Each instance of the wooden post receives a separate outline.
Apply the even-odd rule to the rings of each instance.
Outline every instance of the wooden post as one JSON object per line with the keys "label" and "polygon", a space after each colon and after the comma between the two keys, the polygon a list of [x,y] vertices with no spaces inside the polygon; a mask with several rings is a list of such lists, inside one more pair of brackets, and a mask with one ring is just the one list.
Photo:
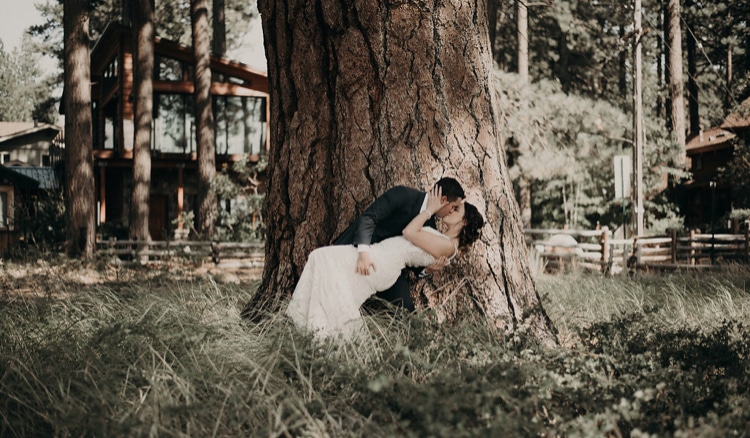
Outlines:
{"label": "wooden post", "polygon": [[689,234],[691,251],[690,249],[690,259],[689,264],[694,266],[695,262],[695,254],[696,254],[694,241],[695,243],[695,230],[691,229]]}
{"label": "wooden post", "polygon": [[106,221],[106,171],[105,173],[106,168],[104,166],[100,166],[99,169],[100,176],[99,181],[99,198],[100,203],[99,210],[99,218],[100,224],[104,224]]}
{"label": "wooden post", "polygon": [[177,213],[177,229],[182,231],[183,227],[182,220],[182,216],[184,205],[184,193],[183,172],[183,168],[181,165],[178,169],[178,180],[177,203],[178,210]]}
{"label": "wooden post", "polygon": [[[633,150],[634,158],[633,162],[634,168],[634,218],[635,222],[634,227],[636,236],[640,236],[644,234],[643,178],[643,152],[645,140],[643,114],[642,77],[642,39],[643,35],[642,28],[642,0],[635,0],[634,15],[634,58],[633,65],[634,69],[633,78],[633,89],[634,95],[633,106],[634,146]],[[640,264],[640,255],[638,262]]]}
{"label": "wooden post", "polygon": [[671,249],[670,247],[671,263],[676,265],[677,261],[677,233],[676,229],[672,229],[670,230],[671,238]]}
{"label": "wooden post", "polygon": [[637,271],[637,267],[641,264],[642,260],[642,249],[641,244],[639,241],[639,237],[641,236],[636,236],[634,239],[634,246],[636,258],[636,269]]}
{"label": "wooden post", "polygon": [[601,268],[603,273],[607,273],[609,271],[610,259],[609,252],[610,254],[609,230],[606,226],[602,229],[602,233],[600,237],[601,251]]}
{"label": "wooden post", "polygon": [[746,227],[744,230],[744,251],[743,258],[745,262],[747,262],[750,255],[750,227]]}

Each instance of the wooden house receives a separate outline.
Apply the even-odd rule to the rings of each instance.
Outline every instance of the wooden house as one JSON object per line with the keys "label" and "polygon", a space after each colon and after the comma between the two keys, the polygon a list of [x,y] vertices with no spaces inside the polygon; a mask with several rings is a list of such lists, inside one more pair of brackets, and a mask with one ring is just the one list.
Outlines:
{"label": "wooden house", "polygon": [[728,115],[720,126],[701,131],[697,134],[690,136],[686,143],[686,149],[688,168],[693,177],[683,184],[686,210],[686,227],[691,228],[700,228],[709,229],[712,220],[716,221],[732,210],[731,196],[733,185],[721,181],[719,177],[720,169],[724,167],[731,161],[736,147],[740,144],[750,145],[750,98],[741,105],[739,110]]}
{"label": "wooden house", "polygon": [[62,138],[61,129],[55,125],[33,122],[0,122],[0,255],[7,253],[20,240],[24,238],[29,218],[34,215],[40,201],[52,191],[61,190],[53,167],[62,159]]}
{"label": "wooden house", "polygon": [[51,167],[61,159],[62,141],[61,128],[50,124],[35,122],[0,122],[0,163],[6,167],[15,166]]}
{"label": "wooden house", "polygon": [[734,133],[717,127],[701,131],[697,134],[689,137],[686,143],[686,149],[688,168],[692,175],[691,179],[683,184],[686,212],[686,226],[690,229],[700,229],[709,230],[711,222],[717,220],[731,209],[731,188],[720,182],[718,178],[719,169],[724,166],[731,160],[737,138]]}
{"label": "wooden house", "polygon": [[[193,101],[194,55],[190,47],[156,37],[155,42],[155,66],[153,87],[152,176],[149,225],[152,238],[158,240],[171,238],[171,233],[183,225],[178,219],[196,206],[198,179]],[[104,237],[127,237],[128,219],[132,186],[132,165],[134,132],[133,81],[133,39],[130,27],[111,22],[91,51],[91,70],[94,138],[94,160],[97,194],[97,219]],[[213,104],[217,171],[241,159],[256,161],[268,151],[268,83],[266,74],[243,64],[212,55],[210,63],[213,79],[211,90]]]}

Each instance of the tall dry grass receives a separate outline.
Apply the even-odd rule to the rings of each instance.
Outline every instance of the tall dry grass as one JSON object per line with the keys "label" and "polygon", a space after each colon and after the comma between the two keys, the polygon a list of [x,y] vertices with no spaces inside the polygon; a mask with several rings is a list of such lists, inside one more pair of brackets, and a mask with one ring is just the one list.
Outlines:
{"label": "tall dry grass", "polygon": [[85,285],[58,274],[6,280],[0,302],[0,436],[578,436],[618,436],[646,432],[661,435],[698,435],[714,431],[729,433],[748,420],[750,383],[736,370],[746,369],[748,356],[737,341],[748,334],[742,323],[747,318],[750,298],[745,287],[750,272],[737,268],[717,274],[627,276],[612,278],[580,274],[538,277],[537,283],[547,310],[560,331],[563,346],[552,350],[538,349],[532,340],[496,332],[478,316],[450,324],[439,324],[429,312],[417,315],[381,313],[367,316],[372,339],[356,346],[321,343],[293,328],[285,318],[275,315],[257,326],[240,321],[239,311],[257,287],[257,282],[219,283],[211,273],[186,278],[172,274],[118,276]]}

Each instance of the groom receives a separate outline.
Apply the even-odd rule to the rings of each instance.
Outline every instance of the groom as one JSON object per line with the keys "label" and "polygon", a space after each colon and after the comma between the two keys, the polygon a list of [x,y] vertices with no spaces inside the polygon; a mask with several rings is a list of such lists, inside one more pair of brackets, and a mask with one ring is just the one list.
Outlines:
{"label": "groom", "polygon": [[[370,269],[377,270],[377,267],[370,257],[369,245],[400,234],[409,222],[426,208],[427,193],[403,186],[397,186],[388,190],[374,201],[343,233],[332,242],[333,245],[345,245],[354,244],[358,249],[356,272],[361,275],[369,275]],[[407,270],[405,268],[392,288],[375,294],[380,298],[402,307],[409,311],[414,311],[414,306],[409,290]],[[434,214],[441,218],[458,207],[465,197],[464,191],[458,181],[449,177],[444,177],[435,184],[442,189],[442,196],[448,203]],[[429,273],[442,270],[448,261],[443,257],[424,269]],[[424,225],[435,227],[434,217]]]}

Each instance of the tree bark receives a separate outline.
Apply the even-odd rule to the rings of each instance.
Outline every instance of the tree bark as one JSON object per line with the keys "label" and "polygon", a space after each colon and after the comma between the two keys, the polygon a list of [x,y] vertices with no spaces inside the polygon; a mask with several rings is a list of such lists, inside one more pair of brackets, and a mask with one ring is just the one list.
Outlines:
{"label": "tree bark", "polygon": [[669,112],[671,120],[671,128],[675,141],[679,144],[680,148],[676,153],[673,158],[675,166],[679,168],[685,168],[685,150],[686,136],[682,68],[682,44],[680,20],[681,18],[679,0],[669,0],[667,10],[669,56],[668,61],[669,65],[668,72],[669,93],[671,106]]}
{"label": "tree bark", "polygon": [[210,44],[208,20],[208,9],[207,0],[191,0],[191,13],[193,48],[195,55],[195,115],[199,179],[198,188],[198,231],[204,239],[212,238],[218,216],[217,196],[211,186],[216,173],[214,124],[210,91],[211,83],[210,54]]}
{"label": "tree bark", "polygon": [[532,212],[531,195],[532,185],[530,179],[524,176],[520,176],[516,182],[517,188],[517,195],[523,228],[531,228],[532,218]]}
{"label": "tree bark", "polygon": [[227,51],[226,36],[225,5],[225,0],[212,0],[212,27],[213,31],[212,46],[212,50],[215,55],[221,57],[225,56]]}
{"label": "tree bark", "polygon": [[664,110],[663,96],[661,92],[667,80],[664,74],[664,61],[662,54],[666,54],[666,50],[665,47],[667,39],[662,35],[666,35],[665,28],[667,25],[665,24],[666,16],[665,14],[666,8],[663,4],[664,0],[658,0],[658,6],[659,6],[657,14],[658,18],[658,30],[661,32],[662,36],[657,38],[656,47],[656,69],[657,87],[658,91],[655,104],[656,104],[655,112],[656,118],[662,118]]}
{"label": "tree bark", "polygon": [[730,109],[733,102],[732,87],[733,89],[733,46],[731,42],[727,45],[727,53],[726,76],[726,84],[725,107]]}
{"label": "tree bark", "polygon": [[[687,36],[688,91],[688,103],[689,113],[690,131],[691,135],[696,135],[702,129],[700,125],[698,93],[697,76],[697,62],[696,58],[697,44],[693,34],[690,31]],[[673,114],[675,120],[676,118]],[[673,108],[674,111],[674,103]]]}
{"label": "tree bark", "polygon": [[[665,67],[665,82],[669,88],[670,74],[671,76],[669,58],[670,60],[671,53],[668,34],[669,34],[669,0],[661,0],[663,3],[663,14],[665,18],[665,23],[662,32],[662,37],[666,43],[664,46],[664,57],[666,60],[664,67]],[[673,125],[671,123],[672,119],[671,108],[672,102],[670,95],[670,91],[668,88],[665,103],[665,117],[666,129],[671,130]]]}
{"label": "tree bark", "polygon": [[511,330],[523,327],[546,344],[556,344],[555,330],[545,312],[531,275],[520,217],[501,147],[493,101],[492,66],[484,2],[426,2],[412,3],[366,0],[345,3],[337,0],[268,0],[259,2],[268,61],[271,102],[271,150],[268,169],[269,183],[264,215],[267,224],[266,261],[261,287],[242,313],[247,316],[266,310],[279,310],[292,291],[311,250],[329,243],[377,196],[398,183],[427,190],[442,176],[455,176],[466,188],[468,201],[476,204],[487,220],[482,237],[451,271],[432,280],[442,287],[451,276],[450,286],[436,297],[453,318],[474,304],[496,327]]}
{"label": "tree bark", "polygon": [[[618,90],[621,96],[626,96],[628,93],[628,85],[627,80],[629,65],[629,53],[626,49],[621,49],[619,53],[618,61]],[[624,41],[625,39],[625,27],[620,27],[619,32],[620,39]]]}
{"label": "tree bark", "polygon": [[154,9],[153,0],[139,0],[134,14],[135,38],[135,63],[134,67],[135,77],[135,103],[134,107],[135,129],[133,151],[133,188],[131,200],[131,212],[130,233],[133,238],[140,241],[150,241],[149,218],[149,208],[151,177],[151,142],[153,110],[154,35]]}
{"label": "tree bark", "polygon": [[66,183],[65,187],[66,201],[66,249],[69,256],[89,259],[93,257],[95,246],[95,196],[92,147],[93,142],[91,103],[89,13],[87,0],[70,0],[65,2],[63,23],[64,33],[64,49],[65,125],[66,141],[65,164]]}
{"label": "tree bark", "polygon": [[523,83],[528,83],[529,79],[529,55],[528,12],[526,0],[517,0],[517,25],[518,29],[517,33],[518,59],[518,72]]}
{"label": "tree bark", "polygon": [[487,8],[488,26],[490,46],[490,51],[492,59],[495,60],[497,55],[496,50],[497,40],[496,42],[498,20],[499,2],[501,0],[487,0]]}
{"label": "tree bark", "polygon": [[570,83],[571,81],[569,68],[570,58],[570,50],[568,46],[568,36],[563,30],[558,39],[558,52],[559,58],[555,64],[555,73],[558,80],[559,80],[563,90],[567,93],[570,89]]}

